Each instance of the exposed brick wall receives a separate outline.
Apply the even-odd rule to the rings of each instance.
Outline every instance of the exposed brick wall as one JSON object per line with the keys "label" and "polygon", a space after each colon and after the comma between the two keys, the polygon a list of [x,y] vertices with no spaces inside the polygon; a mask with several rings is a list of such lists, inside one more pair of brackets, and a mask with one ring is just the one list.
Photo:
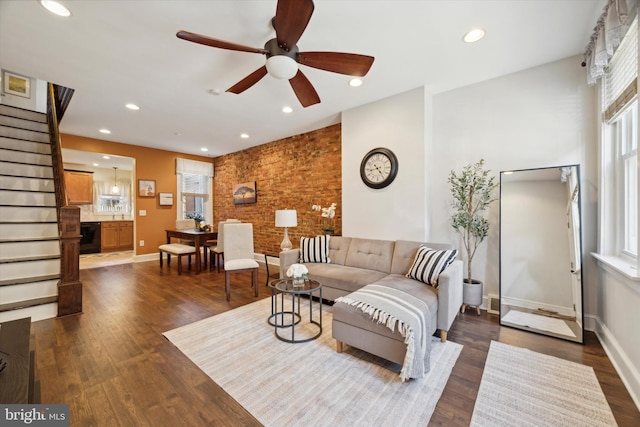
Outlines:
{"label": "exposed brick wall", "polygon": [[[320,212],[311,212],[311,205],[316,204],[326,208],[333,202],[337,203],[335,222],[335,235],[341,235],[341,124],[329,127],[251,148],[214,159],[215,172],[214,183],[214,220],[217,230],[217,222],[229,218],[236,218],[253,224],[255,252],[260,253],[278,254],[283,236],[283,228],[275,228],[275,209],[297,209],[298,226],[289,229],[289,237],[295,247],[299,246],[300,236],[314,236],[322,233],[320,223]],[[257,200],[255,204],[234,205],[232,195],[234,184],[256,181]]]}

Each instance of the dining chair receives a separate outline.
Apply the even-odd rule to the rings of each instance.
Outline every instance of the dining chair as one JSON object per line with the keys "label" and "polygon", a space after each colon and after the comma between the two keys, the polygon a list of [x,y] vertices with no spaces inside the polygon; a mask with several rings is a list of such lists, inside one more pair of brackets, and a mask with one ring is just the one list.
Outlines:
{"label": "dining chair", "polygon": [[[170,267],[171,255],[177,256],[178,260],[178,274],[182,275],[182,256],[187,255],[188,257],[188,268],[191,269],[191,255],[195,253],[195,248],[191,243],[193,242],[182,240],[177,243],[171,243],[160,245],[159,247],[160,267],[163,268],[163,253],[167,253],[167,263]],[[195,219],[187,219],[185,220],[176,220],[176,230],[195,229]]]}
{"label": "dining chair", "polygon": [[257,277],[259,265],[254,258],[253,225],[250,223],[225,223],[224,228],[225,237],[224,240],[224,255],[225,285],[226,301],[230,300],[231,273],[240,273],[251,272],[251,285],[254,290],[255,297],[258,297]]}
{"label": "dining chair", "polygon": [[223,248],[224,242],[224,225],[231,223],[240,223],[241,221],[237,219],[226,219],[228,220],[218,222],[218,229],[217,240],[215,246],[209,247],[210,255],[210,271],[213,267],[213,263],[214,255],[215,254],[217,270],[218,274],[220,272],[220,268],[221,260],[224,261],[224,252]]}

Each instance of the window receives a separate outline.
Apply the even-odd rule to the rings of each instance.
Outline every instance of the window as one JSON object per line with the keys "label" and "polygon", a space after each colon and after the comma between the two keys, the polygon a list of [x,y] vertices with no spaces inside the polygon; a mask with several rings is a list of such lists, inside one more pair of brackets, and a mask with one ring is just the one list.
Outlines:
{"label": "window", "polygon": [[639,250],[638,231],[639,227],[638,208],[638,103],[637,94],[638,34],[636,17],[615,54],[602,81],[603,138],[601,148],[601,162],[600,237],[599,250],[600,254],[613,256],[637,266]]}
{"label": "window", "polygon": [[637,161],[637,124],[638,114],[636,100],[632,105],[621,113],[616,120],[609,124],[612,128],[612,144],[613,160],[612,165],[614,177],[614,189],[616,197],[615,205],[618,209],[618,220],[615,232],[617,237],[616,246],[621,254],[636,257],[638,250],[638,184]]}
{"label": "window", "polygon": [[194,218],[200,221],[210,222],[213,220],[212,211],[211,188],[212,187],[213,165],[208,163],[178,158],[176,171],[177,169],[178,178],[177,182],[178,202],[178,219],[183,219]]}

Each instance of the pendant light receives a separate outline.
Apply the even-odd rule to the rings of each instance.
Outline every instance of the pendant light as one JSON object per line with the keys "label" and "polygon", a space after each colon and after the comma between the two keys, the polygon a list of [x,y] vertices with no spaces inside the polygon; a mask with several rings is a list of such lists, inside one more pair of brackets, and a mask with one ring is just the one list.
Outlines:
{"label": "pendant light", "polygon": [[113,167],[114,171],[114,184],[112,188],[112,192],[113,194],[117,194],[119,193],[119,189],[117,185],[117,167]]}

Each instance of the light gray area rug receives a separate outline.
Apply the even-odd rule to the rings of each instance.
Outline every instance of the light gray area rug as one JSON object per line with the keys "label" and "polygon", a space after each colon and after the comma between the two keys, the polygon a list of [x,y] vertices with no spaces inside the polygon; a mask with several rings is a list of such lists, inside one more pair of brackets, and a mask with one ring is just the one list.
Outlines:
{"label": "light gray area rug", "polygon": [[[402,383],[399,376],[401,366],[348,346],[343,353],[336,353],[335,342],[331,337],[332,307],[323,306],[323,333],[317,340],[298,344],[285,343],[275,338],[273,327],[266,323],[272,307],[269,298],[163,333],[171,342],[264,425],[275,426],[424,426],[428,423],[463,346],[452,342],[441,343],[438,339],[433,339],[430,373],[421,379]],[[303,319],[308,316],[308,300],[302,300]]]}
{"label": "light gray area rug", "polygon": [[502,319],[501,321],[545,331],[576,338],[575,333],[570,328],[564,320],[556,318],[544,316],[532,313],[524,312],[517,310],[511,309]]}
{"label": "light gray area rug", "polygon": [[494,341],[492,341],[486,362],[470,426],[533,426],[537,427],[548,426],[617,426],[616,422],[592,368],[587,366]]}

